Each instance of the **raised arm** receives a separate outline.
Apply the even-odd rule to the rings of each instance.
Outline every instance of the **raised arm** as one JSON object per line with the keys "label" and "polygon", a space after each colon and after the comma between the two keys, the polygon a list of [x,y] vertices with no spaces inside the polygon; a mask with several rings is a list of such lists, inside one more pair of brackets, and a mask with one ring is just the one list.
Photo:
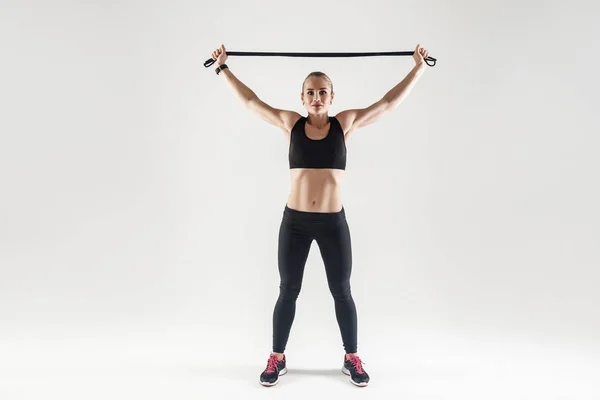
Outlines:
{"label": "raised arm", "polygon": [[378,120],[388,112],[394,109],[406,98],[425,70],[426,66],[424,59],[428,57],[428,52],[417,44],[413,57],[416,65],[405,77],[405,78],[384,95],[381,99],[366,108],[345,110],[336,115],[344,131],[346,138],[358,128],[368,125]]}
{"label": "raised arm", "polygon": [[[288,136],[294,125],[301,116],[298,112],[274,108],[260,99],[253,90],[248,87],[236,77],[230,69],[227,68],[222,70],[219,74],[227,83],[244,106],[267,122],[282,129]],[[221,44],[221,47],[217,49],[212,53],[211,57],[216,60],[215,64],[217,67],[225,64],[227,57],[225,46]]]}

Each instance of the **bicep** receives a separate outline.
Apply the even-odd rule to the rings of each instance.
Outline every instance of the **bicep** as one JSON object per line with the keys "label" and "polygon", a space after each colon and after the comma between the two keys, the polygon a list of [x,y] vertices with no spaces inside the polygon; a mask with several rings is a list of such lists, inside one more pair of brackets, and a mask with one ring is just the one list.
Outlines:
{"label": "bicep", "polygon": [[365,108],[359,109],[351,109],[340,112],[336,117],[340,122],[345,132],[348,133],[356,129],[370,124],[376,121],[384,115],[389,110],[388,103],[384,100],[380,100]]}
{"label": "bicep", "polygon": [[247,108],[267,122],[283,130],[287,133],[290,132],[294,124],[301,116],[297,112],[279,109],[271,106],[257,97],[247,101]]}

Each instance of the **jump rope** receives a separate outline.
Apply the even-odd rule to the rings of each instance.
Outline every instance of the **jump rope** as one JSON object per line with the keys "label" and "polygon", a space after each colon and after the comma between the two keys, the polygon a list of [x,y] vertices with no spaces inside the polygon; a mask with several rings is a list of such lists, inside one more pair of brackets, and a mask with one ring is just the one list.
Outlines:
{"label": "jump rope", "polygon": [[[231,51],[227,51],[227,56],[271,56],[294,57],[360,57],[383,56],[411,56],[416,52],[412,51],[401,51],[379,52],[253,52]],[[424,60],[427,65],[431,67],[435,66],[437,61],[435,58],[429,56]],[[217,61],[211,58],[204,62],[204,66],[208,68]]]}

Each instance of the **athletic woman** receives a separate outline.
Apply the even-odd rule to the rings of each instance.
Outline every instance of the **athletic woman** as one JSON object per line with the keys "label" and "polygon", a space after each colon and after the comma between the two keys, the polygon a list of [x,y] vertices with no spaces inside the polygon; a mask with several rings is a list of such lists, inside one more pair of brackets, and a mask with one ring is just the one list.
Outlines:
{"label": "athletic woman", "polygon": [[260,376],[260,383],[265,386],[277,385],[280,375],[287,373],[285,350],[295,314],[296,302],[301,288],[305,264],[313,241],[317,242],[323,261],[330,291],[334,300],[335,312],[345,352],[342,369],[345,374],[350,375],[350,381],[357,386],[366,386],[370,379],[357,353],[357,313],[350,286],[352,263],[351,239],[341,194],[341,186],[345,173],[348,139],[356,130],[374,122],[399,105],[408,94],[425,70],[428,52],[417,44],[413,57],[416,64],[406,77],[389,91],[379,100],[366,108],[345,110],[333,116],[328,115],[334,99],[333,83],[323,72],[311,72],[304,81],[300,98],[308,116],[303,116],[297,112],[274,108],[263,101],[234,75],[225,63],[228,57],[223,44],[210,55],[215,60],[217,74],[221,76],[246,108],[284,132],[288,143],[291,190],[283,211],[278,240],[278,266],[280,277],[279,295],[273,310],[273,326],[272,349],[266,367]]}

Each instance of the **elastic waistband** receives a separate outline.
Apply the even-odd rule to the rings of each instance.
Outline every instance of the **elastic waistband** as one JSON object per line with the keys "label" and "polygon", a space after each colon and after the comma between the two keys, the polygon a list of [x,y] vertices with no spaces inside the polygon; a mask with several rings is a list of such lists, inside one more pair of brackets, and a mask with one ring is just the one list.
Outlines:
{"label": "elastic waistband", "polygon": [[345,217],[345,208],[342,206],[341,210],[336,212],[314,212],[302,211],[289,208],[286,203],[284,210],[284,217],[286,217],[300,220],[319,221],[331,220],[336,219],[341,217]]}

